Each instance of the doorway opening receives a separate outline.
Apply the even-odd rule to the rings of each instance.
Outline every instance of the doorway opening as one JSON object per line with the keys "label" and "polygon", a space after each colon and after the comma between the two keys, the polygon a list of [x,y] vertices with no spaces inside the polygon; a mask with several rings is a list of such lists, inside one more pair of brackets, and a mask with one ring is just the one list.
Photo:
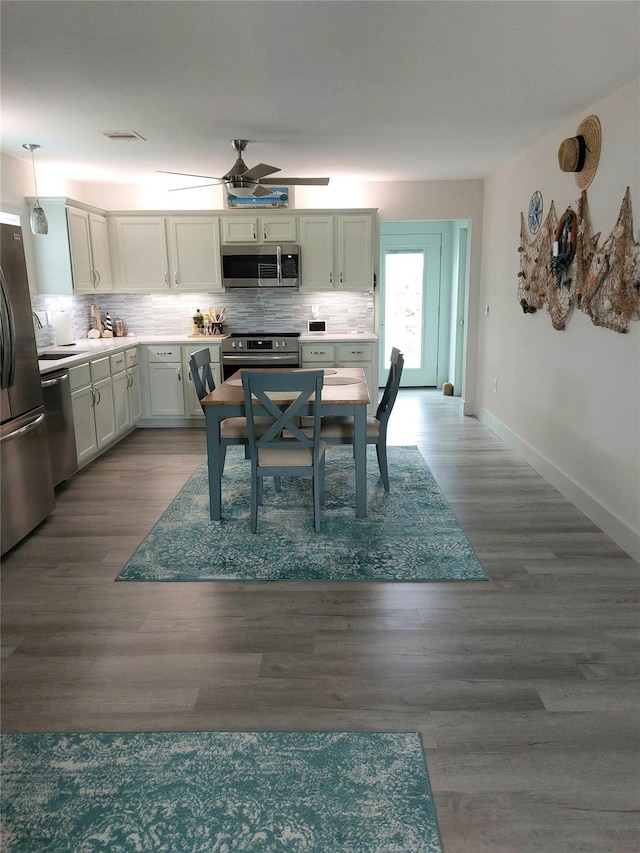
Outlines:
{"label": "doorway opening", "polygon": [[379,303],[380,361],[380,377],[386,377],[392,346],[398,346],[406,356],[401,385],[405,387],[442,387],[444,382],[452,382],[456,397],[462,394],[465,295],[467,286],[468,219],[442,221],[420,221],[382,222],[380,230],[380,299]]}

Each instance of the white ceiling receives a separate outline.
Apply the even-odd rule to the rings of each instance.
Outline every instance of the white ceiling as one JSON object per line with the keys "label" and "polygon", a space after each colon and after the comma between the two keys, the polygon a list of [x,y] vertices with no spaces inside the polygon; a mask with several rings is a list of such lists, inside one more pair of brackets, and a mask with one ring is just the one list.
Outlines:
{"label": "white ceiling", "polygon": [[[228,141],[240,137],[252,140],[244,159],[250,167],[260,161],[279,166],[285,176],[307,175],[360,180],[454,179],[483,177],[630,80],[640,77],[639,25],[640,5],[636,2],[539,2],[357,0],[286,2],[231,0],[71,0],[1,0],[2,152],[29,161],[21,143],[39,142],[38,163],[59,168],[65,177],[85,182],[158,182],[160,169],[211,175],[223,175],[236,159]],[[145,142],[112,142],[100,131],[136,131]]]}

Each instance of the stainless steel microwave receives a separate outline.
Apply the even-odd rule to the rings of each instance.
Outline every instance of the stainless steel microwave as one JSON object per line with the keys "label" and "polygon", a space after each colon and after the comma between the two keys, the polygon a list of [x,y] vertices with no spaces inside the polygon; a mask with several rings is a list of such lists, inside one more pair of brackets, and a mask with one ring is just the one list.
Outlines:
{"label": "stainless steel microwave", "polygon": [[280,287],[299,288],[300,247],[295,244],[276,244],[224,245],[222,249],[222,280],[224,288],[261,288]]}

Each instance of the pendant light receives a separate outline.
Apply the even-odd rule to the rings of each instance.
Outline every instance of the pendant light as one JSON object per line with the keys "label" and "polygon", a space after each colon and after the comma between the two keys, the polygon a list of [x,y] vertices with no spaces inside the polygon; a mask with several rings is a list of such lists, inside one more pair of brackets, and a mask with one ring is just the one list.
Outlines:
{"label": "pendant light", "polygon": [[30,216],[30,223],[33,235],[46,235],[48,232],[48,222],[44,211],[40,204],[38,197],[34,158],[34,152],[42,147],[38,144],[30,143],[28,144],[23,144],[23,147],[31,152],[35,191],[36,197],[36,201]]}

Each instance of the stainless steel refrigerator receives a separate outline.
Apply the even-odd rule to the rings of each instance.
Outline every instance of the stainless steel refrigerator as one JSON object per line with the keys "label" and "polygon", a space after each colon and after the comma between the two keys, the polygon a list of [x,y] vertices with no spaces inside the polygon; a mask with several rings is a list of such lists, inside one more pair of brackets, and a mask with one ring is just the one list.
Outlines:
{"label": "stainless steel refrigerator", "polygon": [[1,293],[0,316],[0,458],[1,510],[0,553],[4,554],[43,521],[54,508],[55,500],[34,329],[21,227],[0,223],[0,277]]}

